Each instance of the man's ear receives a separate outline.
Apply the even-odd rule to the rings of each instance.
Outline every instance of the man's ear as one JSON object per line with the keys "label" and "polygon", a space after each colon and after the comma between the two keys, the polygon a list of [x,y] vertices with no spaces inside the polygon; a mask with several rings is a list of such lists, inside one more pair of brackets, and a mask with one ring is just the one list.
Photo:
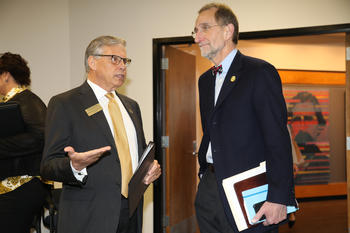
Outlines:
{"label": "man's ear", "polygon": [[225,26],[225,39],[228,40],[229,38],[233,38],[233,34],[235,29],[233,24],[229,24]]}
{"label": "man's ear", "polygon": [[96,70],[96,61],[94,57],[93,56],[89,56],[88,59],[88,64],[90,69],[92,70]]}

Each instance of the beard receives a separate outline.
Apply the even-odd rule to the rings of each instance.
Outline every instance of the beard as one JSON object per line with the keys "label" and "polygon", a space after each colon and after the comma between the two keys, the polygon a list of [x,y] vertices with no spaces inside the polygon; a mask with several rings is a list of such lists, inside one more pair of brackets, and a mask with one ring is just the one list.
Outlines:
{"label": "beard", "polygon": [[223,47],[219,47],[215,48],[211,45],[206,46],[200,47],[201,55],[202,56],[210,60],[213,60],[217,54],[221,51]]}

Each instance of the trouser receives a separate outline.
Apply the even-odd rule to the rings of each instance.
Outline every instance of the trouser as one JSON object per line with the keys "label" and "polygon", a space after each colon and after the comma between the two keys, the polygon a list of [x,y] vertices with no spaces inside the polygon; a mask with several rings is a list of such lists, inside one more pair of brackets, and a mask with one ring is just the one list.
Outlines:
{"label": "trouser", "polygon": [[132,217],[129,218],[129,214],[128,199],[122,196],[121,209],[117,233],[136,233],[138,224],[137,223],[137,212],[136,210]]}
{"label": "trouser", "polygon": [[29,233],[29,230],[33,222],[34,216],[40,212],[42,208],[46,198],[49,193],[47,186],[41,182],[38,178],[35,178],[30,181],[26,183],[14,190],[10,192],[0,195],[0,226],[1,232],[22,233]]}

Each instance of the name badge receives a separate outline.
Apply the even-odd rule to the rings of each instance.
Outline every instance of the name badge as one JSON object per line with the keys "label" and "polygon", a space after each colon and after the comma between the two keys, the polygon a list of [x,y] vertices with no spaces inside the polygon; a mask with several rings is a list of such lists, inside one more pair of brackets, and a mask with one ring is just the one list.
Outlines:
{"label": "name badge", "polygon": [[236,80],[236,76],[232,76],[230,80],[231,82],[235,82]]}
{"label": "name badge", "polygon": [[85,112],[86,112],[88,116],[91,116],[102,110],[102,108],[100,104],[98,104],[100,103],[96,104],[86,109],[85,108]]}

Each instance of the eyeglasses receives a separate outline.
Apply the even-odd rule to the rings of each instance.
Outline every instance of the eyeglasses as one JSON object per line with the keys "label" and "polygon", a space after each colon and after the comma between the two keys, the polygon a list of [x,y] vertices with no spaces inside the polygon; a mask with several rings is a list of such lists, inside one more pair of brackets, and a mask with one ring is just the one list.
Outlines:
{"label": "eyeglasses", "polygon": [[197,33],[199,32],[203,33],[207,33],[210,29],[216,26],[223,26],[221,25],[214,25],[204,24],[200,24],[198,28],[194,28],[194,31],[191,32],[192,37],[195,38],[196,38]]}
{"label": "eyeglasses", "polygon": [[97,54],[92,55],[94,56],[109,57],[111,58],[111,62],[114,64],[119,65],[122,60],[125,66],[129,66],[131,62],[131,59],[129,58],[124,58],[117,55],[111,55]]}

